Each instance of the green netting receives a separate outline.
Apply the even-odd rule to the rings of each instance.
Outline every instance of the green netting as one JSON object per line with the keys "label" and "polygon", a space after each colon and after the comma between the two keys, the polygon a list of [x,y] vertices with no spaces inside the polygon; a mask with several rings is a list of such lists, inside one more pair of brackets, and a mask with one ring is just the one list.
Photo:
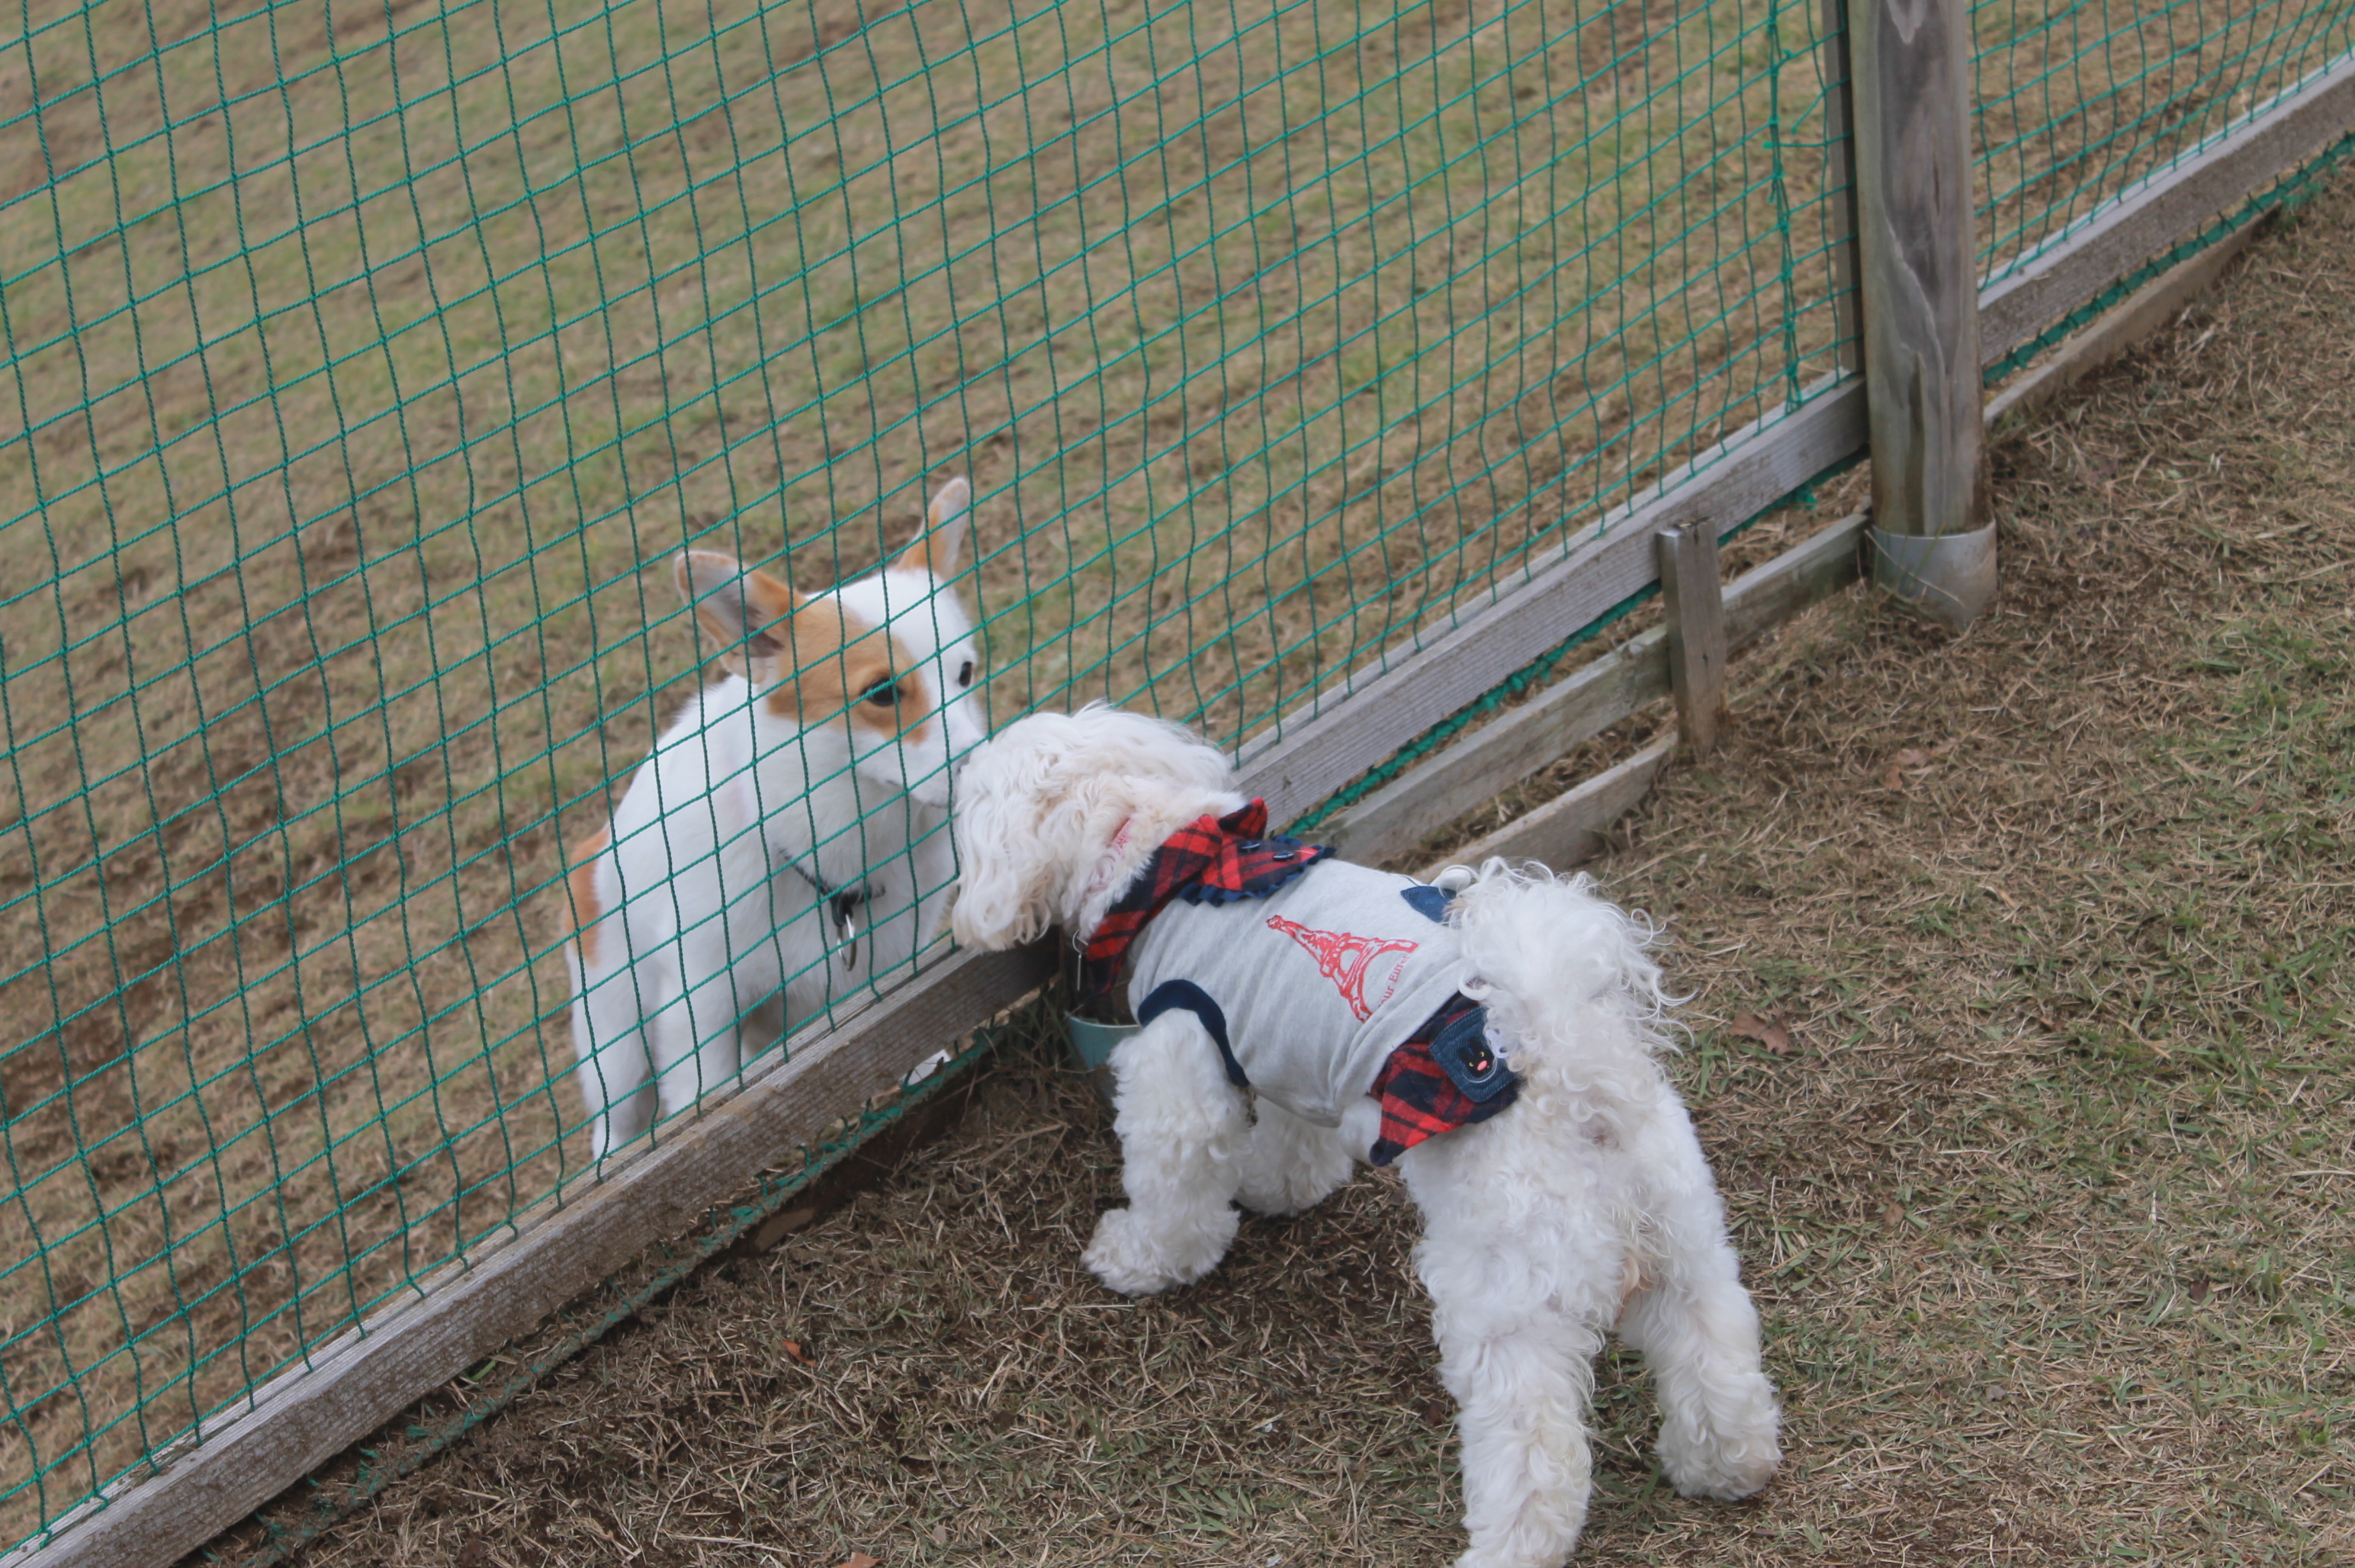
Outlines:
{"label": "green netting", "polygon": [[2355,45],[2355,9],[2337,0],[1975,0],[1970,13],[1974,36],[1980,257],[1989,280],[2006,275],[2041,242],[2057,235],[2129,184],[2232,125]]}
{"label": "green netting", "polygon": [[2190,237],[2126,273],[2067,315],[2051,325],[1987,368],[1986,380],[1991,386],[2032,362],[2044,351],[2096,321],[2154,279],[2259,219],[2294,212],[2315,198],[2331,176],[2355,153],[2355,133],[2336,139],[2305,165],[2243,201]]}
{"label": "green netting", "polygon": [[[592,1179],[565,1015],[563,848],[596,831],[666,720],[723,653],[680,607],[668,564],[683,545],[727,549],[810,591],[866,571],[906,542],[934,485],[974,477],[980,547],[960,588],[982,616],[995,717],[1102,697],[1196,720],[1232,745],[1452,624],[1619,504],[1684,473],[1731,429],[1794,406],[1839,363],[1817,5],[1529,0],[1372,12],[1329,4],[787,3],[23,0],[0,32],[0,725],[1,1011],[0,1541],[29,1537],[541,1200]],[[2073,64],[2008,93],[1987,164],[2001,250],[2229,116],[2335,45],[2340,22],[2286,11],[2217,29],[2192,75],[2144,28],[2083,27],[2187,106],[2167,112]],[[911,967],[881,965],[766,1028],[820,1024]]]}

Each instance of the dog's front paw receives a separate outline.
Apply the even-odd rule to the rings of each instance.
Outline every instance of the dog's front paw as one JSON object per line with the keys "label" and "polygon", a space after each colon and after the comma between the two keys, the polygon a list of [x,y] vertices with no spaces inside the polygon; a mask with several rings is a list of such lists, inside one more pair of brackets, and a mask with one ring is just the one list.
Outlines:
{"label": "dog's front paw", "polygon": [[1231,1209],[1219,1217],[1225,1222],[1191,1227],[1188,1232],[1174,1239],[1155,1233],[1131,1209],[1104,1212],[1082,1261],[1106,1287],[1128,1296],[1152,1295],[1191,1283],[1208,1274],[1221,1260],[1239,1221]]}

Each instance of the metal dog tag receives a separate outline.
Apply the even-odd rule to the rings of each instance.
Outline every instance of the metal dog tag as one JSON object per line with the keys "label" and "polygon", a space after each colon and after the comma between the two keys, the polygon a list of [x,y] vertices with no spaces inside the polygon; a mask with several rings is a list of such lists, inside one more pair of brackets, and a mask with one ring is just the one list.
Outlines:
{"label": "metal dog tag", "polygon": [[855,973],[858,956],[858,931],[848,904],[837,904],[836,911],[837,918],[844,946],[846,971]]}

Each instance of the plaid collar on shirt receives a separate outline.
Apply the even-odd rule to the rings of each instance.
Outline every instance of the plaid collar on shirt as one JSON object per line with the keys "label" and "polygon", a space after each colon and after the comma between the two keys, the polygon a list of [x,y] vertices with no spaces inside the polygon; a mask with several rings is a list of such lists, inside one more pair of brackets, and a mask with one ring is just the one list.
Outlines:
{"label": "plaid collar on shirt", "polygon": [[1178,897],[1197,903],[1220,904],[1269,896],[1333,852],[1328,847],[1304,845],[1292,837],[1268,835],[1264,801],[1256,798],[1224,817],[1204,816],[1178,830],[1156,851],[1134,883],[1107,913],[1085,948],[1082,968],[1082,998],[1086,1004],[1100,1001],[1118,982],[1127,951],[1165,906]]}

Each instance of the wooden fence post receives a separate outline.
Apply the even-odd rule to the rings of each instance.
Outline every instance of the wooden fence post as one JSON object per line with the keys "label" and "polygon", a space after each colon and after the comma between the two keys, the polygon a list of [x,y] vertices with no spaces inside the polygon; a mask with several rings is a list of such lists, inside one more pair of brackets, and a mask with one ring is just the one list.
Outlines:
{"label": "wooden fence post", "polygon": [[1720,720],[1724,710],[1727,651],[1718,543],[1713,523],[1700,521],[1663,530],[1657,535],[1670,682],[1681,735],[1698,756],[1707,756],[1715,747]]}
{"label": "wooden fence post", "polygon": [[1970,149],[1969,40],[1966,0],[1847,0],[1856,128],[1857,217],[1874,514],[1870,533],[1873,579],[1958,631],[1985,609],[1996,587],[1996,537],[1987,508]]}

